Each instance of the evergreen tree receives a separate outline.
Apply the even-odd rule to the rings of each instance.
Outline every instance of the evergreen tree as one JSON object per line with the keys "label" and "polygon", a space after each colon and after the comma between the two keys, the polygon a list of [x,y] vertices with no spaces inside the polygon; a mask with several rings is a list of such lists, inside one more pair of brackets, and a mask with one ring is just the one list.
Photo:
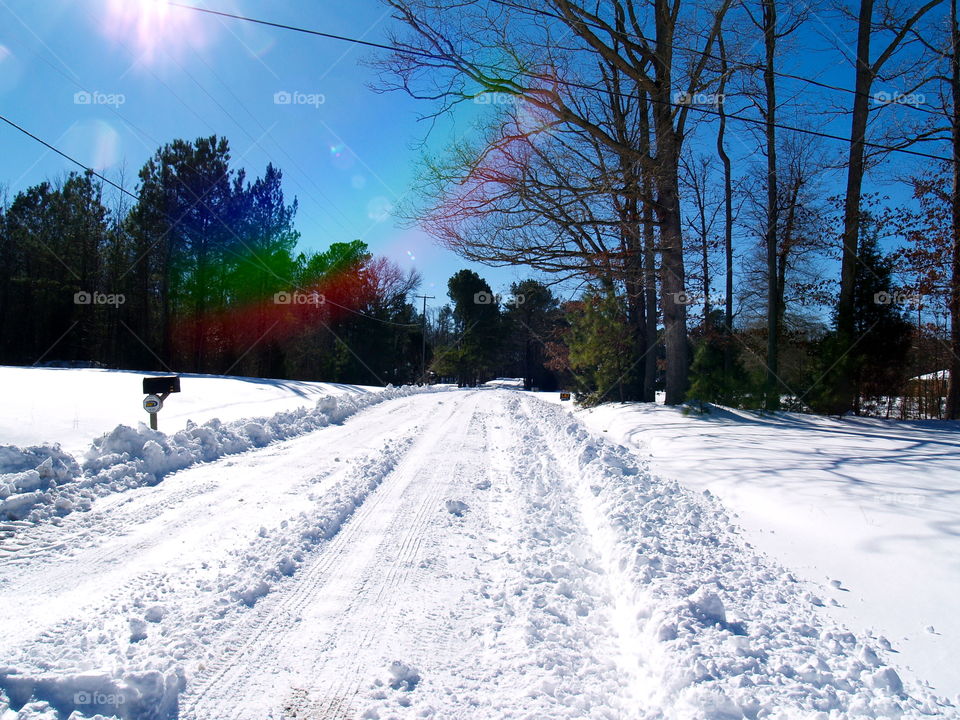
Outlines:
{"label": "evergreen tree", "polygon": [[[847,410],[846,401],[852,394],[854,401],[853,411],[860,415],[864,401],[900,393],[905,378],[902,371],[910,345],[911,327],[903,317],[904,296],[893,285],[893,261],[879,249],[876,222],[870,221],[864,224],[858,256],[862,267],[854,288],[854,318],[855,342],[851,348],[841,344],[835,328],[825,336],[819,345],[821,364],[821,381],[810,393],[810,404],[816,411],[840,414]],[[845,388],[838,385],[842,378],[848,378],[853,387]]]}
{"label": "evergreen tree", "polygon": [[453,318],[455,322],[457,335],[454,346],[440,349],[437,366],[433,370],[441,375],[453,374],[460,385],[474,386],[489,378],[499,363],[502,347],[502,320],[499,304],[488,283],[473,271],[463,269],[448,280],[448,295],[453,303]]}
{"label": "evergreen tree", "polygon": [[[179,139],[159,149],[140,171],[139,201],[131,211],[132,231],[140,240],[139,245],[145,247],[153,266],[144,265],[144,272],[157,272],[159,282],[157,287],[160,303],[159,334],[150,327],[144,341],[152,345],[161,332],[160,354],[182,366],[200,372],[207,371],[218,350],[215,323],[216,313],[224,307],[226,300],[226,282],[231,254],[235,254],[239,225],[236,219],[244,213],[243,173],[235,173],[230,167],[229,141],[216,135],[190,142]],[[147,280],[145,291],[148,304],[151,283]]]}
{"label": "evergreen tree", "polygon": [[628,388],[632,385],[631,376],[634,366],[630,328],[623,299],[610,287],[603,289],[592,288],[584,294],[578,311],[572,313],[568,335],[569,363],[581,388],[576,397],[581,404],[591,405],[606,401],[623,401],[628,399]]}
{"label": "evergreen tree", "polygon": [[509,349],[511,353],[509,375],[523,376],[525,389],[536,387],[545,390],[556,388],[555,376],[545,366],[546,355],[545,345],[552,337],[559,318],[559,304],[549,287],[536,280],[529,279],[511,284],[511,296],[504,312],[504,319],[507,332]]}
{"label": "evergreen tree", "polygon": [[714,312],[713,322],[707,324],[708,330],[694,351],[694,358],[691,368],[691,386],[688,392],[688,399],[702,403],[712,403],[730,406],[742,406],[748,399],[748,376],[743,366],[740,354],[740,345],[723,322],[723,311],[718,310]]}

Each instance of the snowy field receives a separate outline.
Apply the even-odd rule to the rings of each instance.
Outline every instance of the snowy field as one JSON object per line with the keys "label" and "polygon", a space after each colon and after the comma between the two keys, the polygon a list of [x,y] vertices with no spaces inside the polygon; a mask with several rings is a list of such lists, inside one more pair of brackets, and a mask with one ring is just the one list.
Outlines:
{"label": "snowy field", "polygon": [[821,584],[819,595],[833,617],[855,629],[872,632],[888,640],[901,666],[929,682],[940,693],[960,700],[960,423],[936,421],[899,422],[860,418],[836,419],[786,413],[771,415],[715,409],[707,415],[687,414],[675,408],[637,404],[613,404],[590,410],[578,410],[575,414],[594,430],[647,456],[656,475],[681,481],[686,488],[715,493],[745,529],[751,542],[802,576]]}
{"label": "snowy field", "polygon": [[[203,386],[223,379],[190,377],[182,385],[220,407],[254,407],[228,414],[211,407],[170,435],[139,427],[108,427],[78,452],[80,426],[59,436],[64,447],[18,447],[0,434],[0,498],[11,519],[0,521],[0,719],[5,720],[82,720],[99,716],[127,720],[407,719],[466,720],[674,720],[904,718],[960,718],[955,698],[919,671],[902,639],[874,624],[854,568],[828,572],[814,552],[840,554],[824,540],[838,529],[806,520],[806,531],[825,543],[789,554],[783,503],[750,485],[787,485],[794,476],[825,484],[801,458],[850,475],[836,456],[863,458],[874,445],[893,444],[862,469],[872,483],[902,458],[915,458],[914,485],[942,487],[936,506],[949,502],[949,467],[956,467],[954,435],[944,434],[935,448],[866,425],[849,437],[793,422],[795,459],[787,459],[762,422],[722,416],[701,420],[660,408],[617,408],[578,414],[517,389],[403,388],[372,392],[341,387],[269,412],[244,395],[258,383],[235,381],[232,405]],[[936,600],[956,576],[956,565],[926,583],[931,612],[904,603],[899,614],[935,626],[928,638],[957,649],[943,621],[954,597]],[[750,516],[736,498],[697,484],[699,476],[712,476],[767,499]],[[839,494],[819,494],[805,485],[790,492],[798,508],[817,501],[832,514]],[[19,392],[42,395],[48,374],[24,370]],[[926,572],[935,560],[918,557],[911,563],[894,547],[887,556],[910,572]],[[776,519],[762,534],[758,517]],[[755,539],[775,536],[784,548]],[[2,427],[16,424],[4,408]]]}

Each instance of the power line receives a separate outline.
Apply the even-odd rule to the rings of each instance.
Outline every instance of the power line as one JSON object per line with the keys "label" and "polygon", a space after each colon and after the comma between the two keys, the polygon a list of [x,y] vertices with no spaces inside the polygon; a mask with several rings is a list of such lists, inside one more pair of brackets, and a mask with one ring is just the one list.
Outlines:
{"label": "power line", "polygon": [[[173,2],[168,2],[171,6],[277,28],[404,54],[451,62],[451,58],[442,55],[348,37],[270,21]],[[953,164],[953,159],[920,151],[863,140],[865,146],[889,152],[897,152]],[[849,143],[854,142],[850,138],[825,132],[776,123],[772,123],[773,127],[798,133]],[[648,101],[677,108],[685,107],[704,114],[719,116],[719,112],[689,104],[665,101],[647,96]],[[803,81],[825,88],[860,95],[857,91],[831,85],[810,79],[779,72],[774,72],[779,76]],[[766,126],[766,121],[729,113],[725,117],[733,120]],[[553,78],[559,84],[587,90],[596,90],[596,87],[572,81]],[[629,99],[641,99],[640,96],[627,93],[604,91],[609,95]],[[909,108],[940,115],[941,113],[912,105],[903,105]],[[761,66],[732,62],[743,67],[757,68]],[[671,46],[675,49],[704,53],[679,46]],[[492,66],[477,63],[476,67],[499,69]],[[553,14],[533,10],[557,18]],[[707,54],[710,58],[717,57]]]}
{"label": "power line", "polygon": [[[379,49],[398,51],[397,47],[310,29],[220,11],[168,1],[167,5],[184,9],[188,9],[211,15],[240,20],[266,26],[325,38],[338,40]],[[431,53],[407,49],[405,53],[439,60],[442,56]]]}
{"label": "power line", "polygon": [[[863,140],[865,146],[887,151],[901,153],[951,163],[955,161],[949,158],[920,151]],[[849,143],[853,142],[850,138],[820,131],[788,125],[777,122],[770,124],[774,127],[798,133]],[[647,96],[649,102],[678,108],[685,107],[694,111],[716,116],[721,116],[720,112],[716,110],[711,110],[691,104],[664,101]],[[730,113],[723,113],[723,117],[766,127],[768,121]],[[594,88],[588,85],[566,81],[557,81],[563,84],[589,90]],[[638,95],[619,93],[610,93],[619,97],[638,100],[643,99]]]}
{"label": "power line", "polygon": [[352,313],[361,317],[372,320],[387,325],[399,327],[416,327],[417,323],[399,323],[381,319],[350,307],[341,305],[324,297],[324,304],[329,304]]}
{"label": "power line", "polygon": [[0,119],[12,127],[59,155],[96,177],[139,202],[139,196],[131,192],[69,155],[35,135],[13,121],[0,114]]}

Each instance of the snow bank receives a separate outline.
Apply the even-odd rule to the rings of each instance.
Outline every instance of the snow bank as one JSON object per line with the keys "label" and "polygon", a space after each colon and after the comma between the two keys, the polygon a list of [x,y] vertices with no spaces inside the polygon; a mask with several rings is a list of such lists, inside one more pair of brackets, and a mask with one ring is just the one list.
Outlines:
{"label": "snow bank", "polygon": [[629,624],[623,631],[636,652],[645,679],[643,686],[650,717],[692,720],[763,717],[773,720],[832,720],[836,718],[879,718],[960,717],[956,707],[921,686],[908,687],[886,659],[889,644],[883,637],[857,636],[826,618],[818,595],[743,541],[721,504],[708,492],[697,494],[672,481],[658,479],[627,450],[595,438],[565,412],[552,405],[526,399],[533,423],[547,438],[554,452],[568,460],[570,481],[578,489],[584,516],[604,557],[614,596],[626,607]]}
{"label": "snow bank", "polygon": [[[142,378],[170,374],[165,372],[114,370],[91,368],[64,368],[0,366],[0,383],[4,388],[3,409],[0,413],[0,443],[23,447],[59,443],[65,451],[79,458],[94,440],[119,424],[135,425],[145,417],[142,403]],[[165,403],[160,419],[161,427],[169,433],[184,429],[188,420],[201,424],[216,417],[226,422],[248,417],[267,417],[281,411],[313,406],[323,396],[362,394],[381,391],[380,387],[279,379],[181,373],[182,391]]]}
{"label": "snow bank", "polygon": [[59,484],[73,480],[80,474],[79,466],[74,458],[61,450],[58,444],[52,447],[38,446],[20,448],[9,446],[0,446],[0,519],[19,520],[26,516],[34,506],[54,497],[52,492]]}
{"label": "snow bank", "polygon": [[57,445],[28,447],[0,446],[0,520],[26,520],[34,522],[65,515],[76,510],[87,510],[96,498],[112,493],[158,483],[164,476],[200,462],[209,462],[225,455],[241,452],[307,433],[330,424],[340,423],[351,415],[375,404],[421,392],[438,391],[435,387],[389,386],[379,393],[320,398],[314,407],[279,412],[270,417],[238,420],[226,423],[214,418],[199,426],[189,421],[185,429],[170,435],[150,429],[142,423],[135,429],[123,424],[93,441],[81,464]]}
{"label": "snow bank", "polygon": [[[179,671],[165,673],[155,670],[128,673],[119,678],[100,672],[90,672],[57,676],[22,675],[0,668],[0,685],[5,689],[0,694],[0,709],[7,707],[21,707],[15,717],[46,718],[68,717],[73,719],[109,717],[124,720],[169,720],[176,717],[178,712],[177,698],[184,685],[184,678]],[[42,696],[44,700],[30,700]]]}

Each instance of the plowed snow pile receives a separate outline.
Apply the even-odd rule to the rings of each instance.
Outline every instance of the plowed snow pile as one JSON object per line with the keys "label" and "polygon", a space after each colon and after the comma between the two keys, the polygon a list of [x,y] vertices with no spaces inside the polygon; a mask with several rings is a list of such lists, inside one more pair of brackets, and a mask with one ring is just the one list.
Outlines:
{"label": "plowed snow pile", "polygon": [[615,403],[574,413],[591,430],[628,447],[649,461],[653,473],[696,492],[711,491],[734,517],[750,543],[791,570],[794,576],[824,584],[817,594],[831,618],[855,631],[887,637],[904,677],[930,683],[934,690],[960,704],[960,614],[956,610],[960,589],[960,421],[902,421],[860,417],[830,418],[786,412],[764,413],[713,407],[705,414],[646,403]]}
{"label": "plowed snow pile", "polygon": [[188,420],[186,429],[169,436],[140,423],[137,429],[122,425],[95,440],[85,454],[82,466],[57,445],[28,447],[0,446],[0,521],[23,520],[34,522],[47,518],[61,517],[77,509],[88,510],[95,498],[111,493],[156,483],[166,475],[199,462],[209,462],[222,456],[261,447],[278,440],[294,437],[343,420],[362,409],[381,402],[426,390],[411,386],[396,388],[389,386],[379,393],[320,398],[313,409],[304,408],[276,413],[273,417],[244,419],[226,423],[214,418],[199,426]]}

